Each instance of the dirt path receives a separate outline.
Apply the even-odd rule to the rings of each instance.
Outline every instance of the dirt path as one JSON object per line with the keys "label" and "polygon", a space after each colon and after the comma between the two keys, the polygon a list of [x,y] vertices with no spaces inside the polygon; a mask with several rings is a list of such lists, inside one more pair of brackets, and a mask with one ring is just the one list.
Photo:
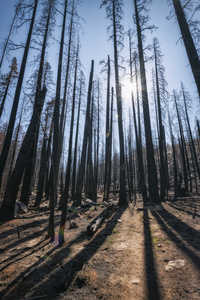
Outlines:
{"label": "dirt path", "polygon": [[[97,208],[85,209],[70,214],[71,222],[67,221],[67,227],[73,228],[66,231],[66,242],[61,248],[56,240],[53,244],[45,239],[47,231],[48,219],[48,212],[45,207],[39,212],[33,209],[26,215],[0,226],[0,299],[16,299],[20,300],[47,299],[65,299],[69,300],[86,299],[125,299],[130,300],[188,299],[195,300],[200,299],[200,211],[199,198],[195,199],[188,198],[174,203],[168,202],[158,206],[150,205],[143,208],[142,202],[138,201],[135,207],[131,206],[126,209],[114,209],[108,218],[93,237],[89,238],[86,231],[88,223],[106,207],[101,206]],[[56,211],[56,231],[57,233],[60,217],[60,211]],[[196,213],[194,218],[195,204],[196,206]]]}

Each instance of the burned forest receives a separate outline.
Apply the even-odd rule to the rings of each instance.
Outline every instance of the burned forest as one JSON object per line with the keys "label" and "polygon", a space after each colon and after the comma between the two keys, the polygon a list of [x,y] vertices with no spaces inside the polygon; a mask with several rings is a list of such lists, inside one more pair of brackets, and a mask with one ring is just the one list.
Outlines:
{"label": "burned forest", "polygon": [[162,300],[200,299],[200,93],[200,7],[196,0],[170,0],[164,1],[148,0],[13,0],[0,3],[0,201],[0,300],[62,299],[71,300],[83,299]]}

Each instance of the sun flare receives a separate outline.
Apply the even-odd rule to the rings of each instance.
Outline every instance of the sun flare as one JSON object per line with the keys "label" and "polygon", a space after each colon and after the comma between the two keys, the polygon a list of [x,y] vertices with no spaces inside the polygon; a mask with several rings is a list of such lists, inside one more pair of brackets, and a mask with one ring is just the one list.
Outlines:
{"label": "sun flare", "polygon": [[125,78],[122,81],[122,97],[126,103],[127,102],[130,103],[131,101],[131,94],[134,90],[134,83],[130,81],[132,80]]}

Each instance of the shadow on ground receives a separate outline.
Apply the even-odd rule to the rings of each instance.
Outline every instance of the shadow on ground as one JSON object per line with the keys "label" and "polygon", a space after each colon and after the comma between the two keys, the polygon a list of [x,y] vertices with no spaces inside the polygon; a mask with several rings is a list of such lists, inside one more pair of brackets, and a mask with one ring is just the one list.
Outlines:
{"label": "shadow on ground", "polygon": [[[53,248],[34,264],[23,272],[9,285],[0,293],[1,299],[12,300],[15,295],[19,295],[17,299],[24,299],[30,290],[32,290],[31,298],[38,297],[38,295],[45,295],[49,299],[53,299],[68,288],[75,278],[77,273],[82,269],[84,265],[97,251],[106,240],[107,237],[112,234],[112,232],[116,225],[118,220],[126,209],[121,208],[117,212],[113,212],[110,220],[102,230],[98,231],[96,235],[91,239],[89,241],[86,231],[80,233],[80,235],[69,243],[65,243],[62,247],[55,246]],[[79,242],[84,240],[88,241],[84,248],[73,257],[72,248],[71,250],[72,245],[78,244]],[[70,255],[72,258],[66,263],[62,262]]]}

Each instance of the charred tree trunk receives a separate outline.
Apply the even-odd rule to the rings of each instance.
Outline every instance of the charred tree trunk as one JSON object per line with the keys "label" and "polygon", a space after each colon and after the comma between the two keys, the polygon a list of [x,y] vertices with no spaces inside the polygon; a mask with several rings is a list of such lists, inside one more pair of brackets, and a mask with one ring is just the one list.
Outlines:
{"label": "charred tree trunk", "polygon": [[76,197],[75,202],[74,200],[74,205],[78,206],[81,204],[82,190],[85,172],[85,168],[86,154],[87,147],[89,134],[90,124],[90,110],[91,98],[93,81],[94,63],[94,62],[92,59],[91,67],[89,83],[88,89],[87,102],[87,106],[85,123],[84,134],[82,147],[81,162],[79,168],[77,180]]}
{"label": "charred tree trunk", "polygon": [[135,109],[133,94],[132,92],[132,106],[133,110],[134,126],[135,130],[136,144],[137,152],[138,162],[139,170],[140,180],[140,184],[142,188],[143,200],[144,203],[147,202],[147,193],[145,181],[144,168],[143,161],[142,148],[140,143],[139,140],[137,128],[136,116]]}
{"label": "charred tree trunk", "polygon": [[105,147],[105,165],[104,190],[104,200],[108,202],[109,198],[108,199],[106,193],[108,186],[109,168],[108,163],[109,165],[109,153],[110,135],[110,127],[109,123],[110,103],[110,58],[108,55],[108,59],[107,66],[108,64],[107,77],[107,91],[106,110],[106,133],[105,138],[106,136]]}
{"label": "charred tree trunk", "polygon": [[159,136],[159,143],[160,161],[160,173],[161,187],[160,200],[163,201],[164,201],[165,197],[166,185],[165,171],[164,154],[164,136],[163,132],[162,115],[161,106],[160,91],[158,73],[157,58],[157,54],[155,44],[154,45],[155,64],[156,81],[157,103],[158,114],[159,128],[158,134]]}
{"label": "charred tree trunk", "polygon": [[177,165],[176,158],[175,147],[174,138],[172,130],[171,121],[170,117],[168,114],[169,124],[170,134],[172,146],[173,158],[173,165],[174,169],[173,167],[174,175],[174,201],[178,200],[177,199],[177,192],[178,182]]}
{"label": "charred tree trunk", "polygon": [[75,144],[74,151],[73,167],[72,180],[71,194],[71,198],[74,202],[75,198],[75,189],[76,183],[77,163],[77,159],[78,141],[79,126],[80,112],[81,101],[82,93],[82,76],[81,74],[80,86],[79,97],[78,112],[76,128]]}
{"label": "charred tree trunk", "polygon": [[66,172],[65,185],[64,190],[61,196],[62,200],[61,199],[62,206],[62,210],[60,226],[59,233],[59,243],[63,244],[64,242],[64,233],[66,216],[68,203],[68,197],[70,182],[71,160],[72,162],[72,147],[73,135],[74,121],[75,105],[76,93],[77,77],[78,63],[79,43],[77,46],[76,60],[75,69],[74,82],[73,91],[72,110],[71,118],[70,133],[69,140],[68,153],[67,168]]}
{"label": "charred tree trunk", "polygon": [[122,103],[121,96],[122,94],[121,89],[121,85],[119,82],[119,69],[118,58],[117,39],[116,18],[116,12],[115,1],[113,0],[113,12],[112,10],[113,18],[113,31],[114,51],[114,61],[115,75],[116,93],[117,103],[118,123],[119,136],[120,152],[120,187],[119,202],[119,206],[127,206],[126,183],[126,179],[125,181],[126,175],[124,148],[124,135],[123,131],[122,112]]}
{"label": "charred tree trunk", "polygon": [[148,170],[148,175],[149,191],[150,197],[153,202],[160,202],[159,198],[158,189],[158,184],[156,167],[155,162],[153,145],[151,127],[150,116],[148,100],[147,86],[146,79],[146,75],[145,68],[143,51],[142,38],[140,23],[140,18],[138,13],[137,2],[138,1],[134,0],[137,31],[138,41],[138,47],[140,62],[140,67],[141,87],[142,93],[143,113],[144,121],[145,133],[146,143]]}
{"label": "charred tree trunk", "polygon": [[54,226],[54,215],[55,205],[57,201],[57,184],[59,164],[59,158],[57,154],[59,150],[59,123],[60,103],[61,83],[62,65],[63,55],[64,43],[65,31],[66,19],[68,0],[65,0],[65,4],[63,18],[61,37],[60,44],[58,64],[57,77],[56,94],[54,112],[54,121],[53,142],[52,157],[51,161],[50,180],[50,211],[48,231],[48,236],[52,239],[50,240],[54,240],[55,235]]}
{"label": "charred tree trunk", "polygon": [[24,52],[21,66],[16,89],[12,107],[10,118],[7,130],[6,136],[1,154],[0,159],[0,187],[4,170],[9,151],[13,133],[16,116],[19,102],[22,85],[25,72],[26,64],[27,61],[30,44],[35,18],[38,2],[38,0],[35,0],[35,3],[31,20],[30,26],[26,43]]}
{"label": "charred tree trunk", "polygon": [[25,166],[27,162],[28,158],[35,136],[40,119],[41,114],[44,102],[46,93],[46,87],[41,92],[35,104],[33,114],[27,131],[25,136],[17,159],[16,164],[9,181],[7,185],[3,202],[0,213],[0,221],[8,221],[14,217],[14,211],[16,199],[23,174]]}
{"label": "charred tree trunk", "polygon": [[173,0],[173,3],[178,22],[185,47],[189,61],[198,91],[199,97],[200,99],[200,62],[198,54],[189,28],[188,23],[185,17],[185,16],[180,0]]}

